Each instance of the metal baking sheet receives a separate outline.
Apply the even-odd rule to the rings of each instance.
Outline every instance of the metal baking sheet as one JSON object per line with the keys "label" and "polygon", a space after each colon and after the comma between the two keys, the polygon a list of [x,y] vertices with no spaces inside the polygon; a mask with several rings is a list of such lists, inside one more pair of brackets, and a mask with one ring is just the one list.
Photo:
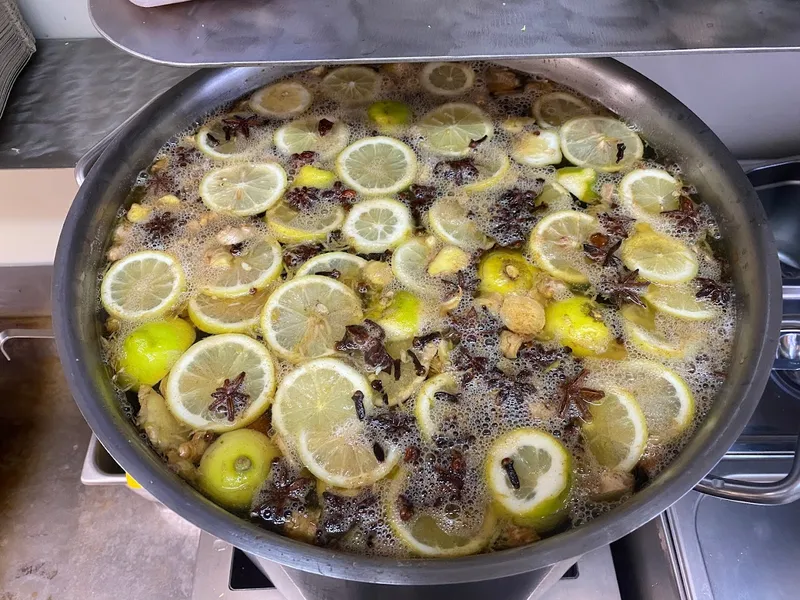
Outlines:
{"label": "metal baking sheet", "polygon": [[91,18],[100,32],[115,45],[138,56],[170,65],[199,66],[445,59],[654,54],[672,52],[800,49],[800,13],[795,0],[628,0],[436,0],[198,0],[157,8],[141,8],[126,0],[89,0]]}

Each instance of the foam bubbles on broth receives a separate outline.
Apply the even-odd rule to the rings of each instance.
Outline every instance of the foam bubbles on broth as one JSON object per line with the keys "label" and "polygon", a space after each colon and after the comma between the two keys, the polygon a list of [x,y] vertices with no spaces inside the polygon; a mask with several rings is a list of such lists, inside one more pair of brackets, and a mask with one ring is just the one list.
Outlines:
{"label": "foam bubbles on broth", "polygon": [[[518,427],[538,427],[562,440],[573,455],[577,472],[568,511],[573,525],[578,526],[619,505],[628,496],[612,501],[593,501],[590,486],[599,469],[585,450],[569,419],[562,418],[557,409],[563,383],[580,369],[572,357],[564,360],[558,368],[545,370],[524,356],[512,361],[502,356],[496,335],[468,328],[460,332],[463,346],[471,355],[484,357],[509,375],[525,381],[534,391],[517,403],[498,400],[498,388],[479,377],[464,385],[458,407],[458,432],[467,469],[461,497],[430,509],[440,523],[478,528],[490,496],[483,479],[484,459],[495,438]],[[187,284],[183,304],[214,281],[215,271],[208,257],[219,245],[215,237],[226,228],[248,226],[259,236],[272,236],[263,218],[238,218],[210,212],[197,194],[203,175],[220,163],[194,150],[193,135],[199,126],[216,120],[231,111],[249,112],[244,100],[212,112],[196,126],[179,133],[162,148],[154,160],[166,163],[167,188],[148,186],[149,175],[142,172],[130,199],[175,220],[172,235],[155,236],[141,225],[125,221],[126,208],[120,211],[118,229],[111,243],[116,258],[144,249],[164,250],[177,257],[185,271]],[[673,460],[710,409],[728,366],[736,319],[733,303],[728,301],[711,321],[679,321],[659,315],[656,324],[665,331],[673,328],[682,336],[703,341],[697,351],[686,360],[659,360],[685,379],[696,400],[696,415],[687,432],[667,444],[649,445],[642,460],[651,479]],[[522,93],[494,97],[488,93],[485,72],[489,63],[470,63],[477,75],[472,91],[455,101],[476,103],[493,120],[494,136],[478,148],[475,155],[491,158],[492,153],[511,153],[512,136],[502,126],[508,117],[528,117],[535,98],[552,91],[574,91],[540,78],[532,80]],[[407,551],[391,530],[385,514],[389,484],[384,481],[372,486],[378,501],[358,513],[362,520],[369,523],[369,541],[363,533],[344,537],[338,548],[360,553],[406,557]],[[482,232],[494,231],[500,245],[504,244],[503,232],[491,227],[492,207],[500,193],[510,188],[537,189],[555,180],[556,167],[526,167],[512,162],[509,172],[496,188],[469,195],[470,217]],[[320,88],[320,77],[310,71],[287,76],[309,88],[315,100],[302,117],[327,117],[346,122],[350,129],[349,143],[377,132],[366,116],[366,106],[344,106],[326,97]],[[418,470],[407,492],[414,505],[428,505],[435,492],[435,461],[441,459],[442,450],[423,440],[415,428],[396,440],[401,449],[411,446],[421,449]],[[422,66],[406,65],[407,75],[396,79],[384,74],[378,99],[399,100],[409,104],[416,120],[448,100],[423,92],[416,81]],[[238,146],[244,155],[236,161],[278,161],[292,176],[289,158],[276,150],[273,140],[277,128],[289,121],[275,120],[251,129],[250,137]],[[416,183],[450,191],[451,184],[434,170],[443,157],[427,150],[419,130],[411,125],[395,135],[414,149],[419,161]],[[616,187],[624,173],[601,173],[593,190],[606,199],[608,213],[632,217],[616,200]],[[121,322],[103,344],[107,364],[113,365],[123,339],[137,324]],[[695,234],[678,228],[673,220],[661,217],[650,222],[654,230],[676,238],[694,247],[697,241]],[[425,302],[424,333],[446,330],[451,324],[434,302]],[[602,316],[616,338],[625,339],[619,311],[601,306]],[[699,277],[720,280],[719,262],[699,256]],[[611,268],[593,265],[586,271],[592,287],[608,276]],[[613,377],[613,361],[597,361],[591,368],[596,378]],[[293,365],[276,359],[278,381],[290,372]],[[648,358],[631,343],[623,341],[630,358]],[[666,168],[654,157],[639,161],[642,168]],[[335,171],[335,158],[314,161],[314,166]],[[701,215],[716,230],[708,205],[698,204]],[[121,390],[120,398],[127,416],[134,417],[134,409]],[[177,205],[164,205],[159,198],[172,193],[181,200]],[[563,288],[556,291],[556,299],[569,297],[581,291]],[[464,299],[456,312],[462,316],[472,307],[472,299]],[[597,114],[610,114],[603,106],[584,98]],[[401,409],[413,415],[415,399],[410,398]],[[667,168],[674,177],[682,175],[678,166],[671,162]],[[344,249],[343,241],[330,241],[329,250]],[[388,289],[398,291],[404,288],[396,279]],[[543,342],[546,347],[558,349],[552,342]]]}

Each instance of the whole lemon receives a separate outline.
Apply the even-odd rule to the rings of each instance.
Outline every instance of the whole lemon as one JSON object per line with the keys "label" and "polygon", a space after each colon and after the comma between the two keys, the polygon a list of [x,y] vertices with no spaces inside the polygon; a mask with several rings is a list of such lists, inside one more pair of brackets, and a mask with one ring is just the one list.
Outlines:
{"label": "whole lemon", "polygon": [[374,102],[368,109],[368,118],[381,129],[385,131],[393,131],[394,129],[411,123],[413,115],[408,105],[402,102],[389,100]]}
{"label": "whole lemon", "polygon": [[280,451],[265,434],[246,428],[222,434],[206,451],[202,456],[198,471],[200,488],[216,502],[232,510],[244,510],[248,508],[256,491],[268,477],[273,459],[280,456]]}
{"label": "whole lemon", "polygon": [[572,349],[574,355],[579,357],[598,356],[608,352],[614,340],[611,331],[602,319],[596,304],[588,298],[582,297],[574,297],[568,299],[555,302],[546,307],[544,333],[564,345]]}
{"label": "whole lemon", "polygon": [[195,341],[195,328],[183,319],[175,318],[143,324],[129,333],[123,342],[118,364],[118,371],[122,373],[126,381],[131,383],[133,389],[137,390],[140,384],[153,386],[163,379],[178,359]]}
{"label": "whole lemon", "polygon": [[484,293],[498,293],[503,295],[511,293],[522,293],[530,290],[533,286],[537,269],[519,252],[510,250],[500,249],[488,253],[482,257],[478,267],[478,276],[480,280],[479,290]]}

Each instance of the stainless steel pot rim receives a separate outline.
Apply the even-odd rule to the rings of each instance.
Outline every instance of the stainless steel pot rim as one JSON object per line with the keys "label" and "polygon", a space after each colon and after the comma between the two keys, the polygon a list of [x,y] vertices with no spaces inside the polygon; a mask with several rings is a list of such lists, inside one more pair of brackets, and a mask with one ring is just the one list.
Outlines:
{"label": "stainless steel pot rim", "polygon": [[[87,241],[75,232],[89,231],[95,191],[111,184],[109,172],[124,163],[127,152],[142,137],[141,124],[156,123],[158,117],[204,89],[215,78],[227,77],[256,82],[268,76],[280,76],[295,69],[236,68],[219,71],[201,70],[159,98],[128,125],[123,135],[110,142],[80,189],[65,222],[56,257],[53,291],[53,320],[58,349],[70,388],[87,422],[116,461],[162,503],[201,528],[243,550],[297,569],[333,577],[390,584],[441,584],[492,579],[526,572],[575,557],[619,538],[656,516],[690,490],[718,461],[748,421],[767,380],[780,326],[780,278],[777,258],[763,265],[764,313],[752,317],[758,321],[756,344],[742,368],[752,370],[753,376],[742,383],[737,393],[743,400],[731,409],[724,422],[710,422],[714,439],[694,439],[657,481],[620,507],[580,527],[526,547],[454,559],[397,559],[351,555],[305,544],[262,529],[219,508],[168,471],[155,453],[141,454],[137,448],[138,440],[124,438],[110,411],[98,409],[93,377],[102,377],[86,358],[82,336],[87,326],[71,311],[80,301],[74,274],[96,278],[77,260]],[[722,168],[742,195],[755,195],[747,180],[720,140],[688,109],[643,76],[612,59],[549,59],[502,62],[532,72],[550,73],[561,66],[598,80],[605,78],[636,87],[639,93],[647,94],[688,135]],[[757,201],[746,204],[753,243],[765,257],[777,256],[764,213]],[[588,85],[578,91],[593,95]],[[104,244],[104,240],[94,240],[90,244]],[[703,451],[702,443],[714,446]]]}

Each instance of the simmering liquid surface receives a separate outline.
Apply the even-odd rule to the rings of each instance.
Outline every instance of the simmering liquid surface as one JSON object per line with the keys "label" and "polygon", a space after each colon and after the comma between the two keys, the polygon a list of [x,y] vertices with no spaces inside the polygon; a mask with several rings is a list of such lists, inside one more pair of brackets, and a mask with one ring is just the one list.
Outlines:
{"label": "simmering liquid surface", "polygon": [[[140,251],[165,252],[184,273],[174,297],[150,315],[130,318],[103,296],[104,352],[120,391],[120,403],[171,468],[232,511],[265,527],[316,544],[375,556],[459,555],[523,545],[584,523],[616,507],[656,477],[676,457],[712,404],[724,381],[736,319],[715,219],[677,165],[604,107],[550,80],[477,62],[450,68],[407,64],[368,68],[366,72],[313,68],[284,78],[306,91],[278,90],[220,108],[192,129],[178,134],[156,156],[132,189],[109,249],[109,267]],[[195,346],[227,331],[257,340],[274,364],[274,382],[249,420],[243,417],[257,396],[247,367],[239,396],[227,404],[204,392],[189,400],[191,387],[235,393],[236,363],[225,373],[213,370],[227,359],[213,358],[193,374],[175,373],[187,343],[165,361],[169,379],[137,380],[130,365],[175,344],[174,333],[135,350],[129,341],[145,325],[180,317],[197,328]],[[347,269],[334,266],[314,270],[347,290],[329,304],[321,298],[299,319],[301,334],[274,341],[263,324],[281,331],[297,308],[283,308],[263,317],[282,285],[302,278],[303,263],[327,252],[344,252],[362,258]],[[353,370],[367,385],[332,401],[345,384],[299,390],[286,381],[307,363],[324,355]],[[239,441],[235,453],[223,460],[210,454],[230,433],[224,430],[256,430],[273,452]],[[146,276],[120,292],[121,303],[164,293]],[[221,187],[208,184],[214,172],[232,165],[280,165],[270,172],[226,174]],[[304,418],[286,416],[303,394],[319,392]],[[386,201],[360,221],[350,221],[361,203]],[[278,243],[280,266],[269,272],[269,251],[255,246]],[[214,313],[201,302],[225,296],[228,313]],[[349,152],[357,140],[378,139],[365,153]],[[287,124],[308,123],[306,143]],[[184,404],[202,420],[188,420],[175,406]],[[149,399],[143,415],[142,394],[159,393],[166,401]],[[449,385],[433,387],[433,378],[449,374]],[[167,407],[156,420],[152,402]]]}

